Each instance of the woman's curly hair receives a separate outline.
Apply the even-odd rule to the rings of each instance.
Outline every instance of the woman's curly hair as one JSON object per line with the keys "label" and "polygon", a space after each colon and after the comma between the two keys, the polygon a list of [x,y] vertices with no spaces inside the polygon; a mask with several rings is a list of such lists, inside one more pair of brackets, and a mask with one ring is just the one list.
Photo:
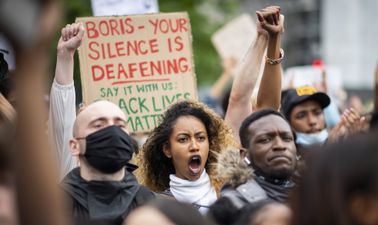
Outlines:
{"label": "woman's curly hair", "polygon": [[228,146],[235,146],[236,144],[230,129],[226,127],[223,120],[212,110],[200,102],[189,100],[185,100],[172,105],[163,115],[160,123],[152,132],[143,146],[138,163],[141,167],[140,175],[143,179],[140,181],[152,190],[157,192],[161,192],[169,188],[169,175],[175,173],[175,169],[172,162],[172,159],[165,156],[163,152],[164,145],[169,145],[169,139],[176,121],[180,116],[193,116],[199,119],[205,125],[208,136],[209,144],[209,155],[205,167],[208,174],[214,187],[218,190],[219,184],[215,177],[215,164],[217,161],[217,156],[222,150]]}

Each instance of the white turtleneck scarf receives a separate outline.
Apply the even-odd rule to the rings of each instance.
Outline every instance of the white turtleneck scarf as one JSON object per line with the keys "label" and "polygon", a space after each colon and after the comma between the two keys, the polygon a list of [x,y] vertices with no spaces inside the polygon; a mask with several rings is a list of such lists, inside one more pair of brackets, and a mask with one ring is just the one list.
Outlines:
{"label": "white turtleneck scarf", "polygon": [[212,186],[208,175],[205,170],[204,170],[198,180],[194,181],[185,180],[177,177],[173,174],[170,175],[170,190],[173,195],[178,201],[183,202],[187,202],[192,204],[199,208],[199,211],[203,214],[207,212],[210,205],[214,203],[217,199],[217,195],[214,188]]}

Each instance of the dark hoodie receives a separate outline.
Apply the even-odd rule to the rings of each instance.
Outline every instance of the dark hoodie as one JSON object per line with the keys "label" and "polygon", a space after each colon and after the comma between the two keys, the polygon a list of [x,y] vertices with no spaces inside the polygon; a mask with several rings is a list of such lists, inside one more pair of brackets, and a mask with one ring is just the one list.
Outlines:
{"label": "dark hoodie", "polygon": [[62,187],[69,196],[70,204],[69,213],[76,224],[108,224],[121,225],[124,219],[131,210],[155,197],[154,193],[139,184],[133,175],[127,171],[123,181],[85,181],[80,175],[80,168],[78,167],[69,172],[62,182]]}

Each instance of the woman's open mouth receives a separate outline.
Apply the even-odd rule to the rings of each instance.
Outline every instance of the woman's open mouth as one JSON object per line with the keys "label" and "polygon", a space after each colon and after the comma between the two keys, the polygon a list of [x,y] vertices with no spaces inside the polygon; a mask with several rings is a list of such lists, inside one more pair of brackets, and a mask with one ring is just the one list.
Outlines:
{"label": "woman's open mouth", "polygon": [[195,156],[191,156],[189,160],[189,169],[193,176],[194,175],[198,175],[200,173],[201,169],[201,156],[197,155],[193,155]]}

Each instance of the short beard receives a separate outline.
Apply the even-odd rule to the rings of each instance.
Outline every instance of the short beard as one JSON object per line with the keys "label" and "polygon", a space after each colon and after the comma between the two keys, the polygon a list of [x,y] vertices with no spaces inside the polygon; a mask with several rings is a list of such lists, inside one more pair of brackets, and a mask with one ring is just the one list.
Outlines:
{"label": "short beard", "polygon": [[250,166],[258,173],[259,173],[268,178],[276,179],[281,180],[289,180],[294,174],[296,170],[297,164],[295,163],[292,168],[288,168],[272,169],[266,169],[265,171],[258,167],[256,164],[252,159],[251,162]]}
{"label": "short beard", "polygon": [[253,163],[252,162],[252,166],[257,173],[260,174],[265,177],[273,179],[284,180],[289,180],[295,172],[295,169],[284,169],[263,171],[263,170],[253,165]]}

